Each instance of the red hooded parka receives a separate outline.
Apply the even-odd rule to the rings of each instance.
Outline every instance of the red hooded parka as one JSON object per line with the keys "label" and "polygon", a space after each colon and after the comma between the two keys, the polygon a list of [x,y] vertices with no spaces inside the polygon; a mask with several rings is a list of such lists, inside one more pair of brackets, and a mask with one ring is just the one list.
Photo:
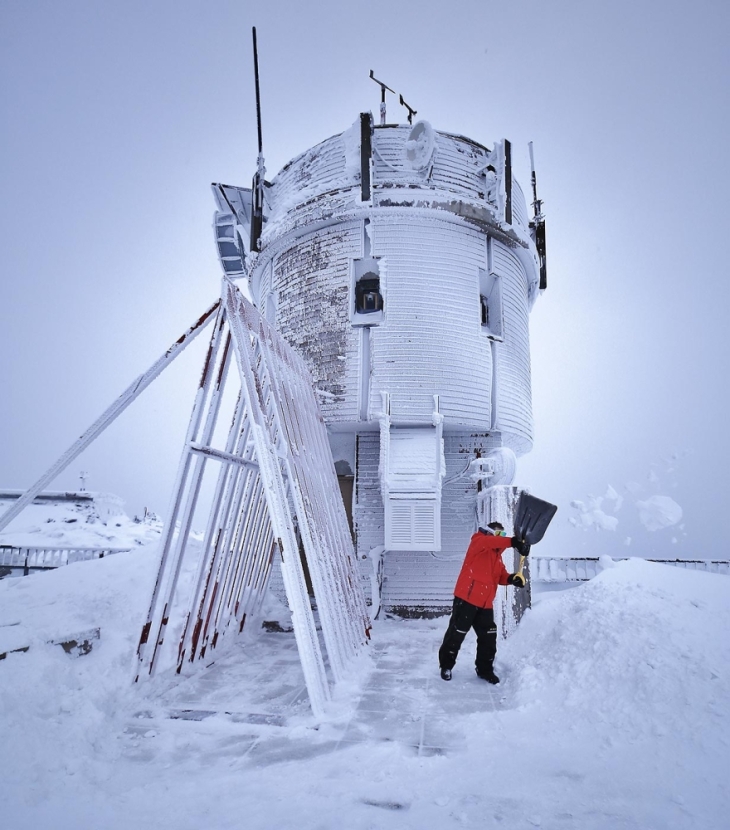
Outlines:
{"label": "red hooded parka", "polygon": [[512,541],[510,537],[498,536],[487,533],[480,529],[471,539],[454,591],[456,597],[481,608],[492,608],[498,585],[507,585],[509,574],[502,561],[502,552],[511,546]]}

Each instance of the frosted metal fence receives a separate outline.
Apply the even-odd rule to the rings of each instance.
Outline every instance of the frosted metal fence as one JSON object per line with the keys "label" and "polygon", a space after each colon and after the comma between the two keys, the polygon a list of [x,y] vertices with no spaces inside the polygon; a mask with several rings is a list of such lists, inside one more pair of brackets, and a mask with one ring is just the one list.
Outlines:
{"label": "frosted metal fence", "polygon": [[[302,360],[231,283],[224,281],[223,296],[192,414],[169,517],[163,537],[161,565],[138,648],[139,676],[156,672],[168,632],[174,632],[176,669],[209,656],[226,634],[242,632],[246,621],[259,612],[274,561],[279,561],[311,705],[315,714],[322,714],[331,694],[328,666],[334,683],[343,678],[369,638],[370,622],[360,584],[353,545],[324,425],[308,369]],[[209,465],[217,465],[201,542],[190,534]],[[221,435],[218,425],[227,380],[236,373],[240,384],[229,427]],[[316,626],[308,584],[309,578],[317,608],[323,643]],[[195,573],[185,592],[181,574]],[[234,358],[239,372],[229,372]]]}
{"label": "frosted metal fence", "polygon": [[52,569],[77,562],[102,558],[107,555],[124,552],[128,552],[132,548],[56,547],[40,547],[0,545],[0,567],[23,568],[31,570],[44,569]]}
{"label": "frosted metal fence", "polygon": [[[598,557],[589,557],[555,558],[534,556],[530,558],[532,582],[557,583],[588,581],[602,571]],[[687,569],[730,575],[730,560],[692,560],[648,559],[644,561],[670,565]],[[623,561],[619,558],[613,558],[613,562]]]}

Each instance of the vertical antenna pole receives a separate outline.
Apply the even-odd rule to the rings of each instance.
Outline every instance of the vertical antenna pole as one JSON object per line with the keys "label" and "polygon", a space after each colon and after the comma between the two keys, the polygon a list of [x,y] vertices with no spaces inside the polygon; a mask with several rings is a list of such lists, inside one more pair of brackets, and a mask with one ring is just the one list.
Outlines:
{"label": "vertical antenna pole", "polygon": [[253,208],[252,212],[250,246],[252,251],[260,251],[260,238],[263,227],[263,217],[265,170],[263,152],[261,111],[260,100],[259,72],[256,28],[252,26],[254,65],[257,120],[258,144],[257,170],[253,180],[252,191]]}
{"label": "vertical antenna pole", "polygon": [[533,142],[528,143],[531,167],[531,178],[533,194],[533,203],[534,217],[530,225],[531,230],[538,254],[539,266],[539,288],[544,291],[547,286],[546,243],[545,218],[542,212],[542,200],[538,199],[537,193],[536,178],[533,149]]}
{"label": "vertical antenna pole", "polygon": [[512,170],[512,163],[511,142],[505,138],[503,142],[504,150],[504,221],[511,225],[513,221],[512,200],[513,181]]}
{"label": "vertical antenna pole", "polygon": [[255,82],[256,105],[258,134],[258,155],[262,156],[262,126],[261,113],[260,96],[259,73],[256,27],[252,27],[253,47]]}
{"label": "vertical antenna pole", "polygon": [[370,78],[381,87],[381,93],[380,112],[381,126],[385,126],[386,122],[386,90],[396,95],[395,91],[374,77],[374,71],[370,69]]}
{"label": "vertical antenna pole", "polygon": [[533,143],[531,140],[528,144],[531,168],[531,180],[533,195],[533,204],[535,219],[538,220],[541,218],[541,206],[542,202],[537,198],[536,174],[535,169],[533,147]]}

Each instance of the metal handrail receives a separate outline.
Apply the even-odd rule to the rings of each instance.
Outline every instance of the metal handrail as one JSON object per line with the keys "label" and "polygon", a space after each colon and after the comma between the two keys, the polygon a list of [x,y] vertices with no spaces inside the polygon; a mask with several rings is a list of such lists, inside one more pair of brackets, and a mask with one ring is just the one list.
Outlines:
{"label": "metal handrail", "polygon": [[105,556],[129,551],[133,548],[90,547],[70,546],[59,547],[49,546],[24,546],[0,545],[0,567],[23,568],[26,574],[31,570],[37,570],[52,569],[77,562],[103,558]]}
{"label": "metal handrail", "polygon": [[[531,578],[533,582],[554,583],[587,581],[601,572],[599,557],[544,557],[534,556],[530,558],[532,567]],[[700,560],[666,559],[650,558],[643,561],[675,566],[687,569],[730,575],[730,559]],[[629,557],[611,557],[614,562],[622,561]]]}

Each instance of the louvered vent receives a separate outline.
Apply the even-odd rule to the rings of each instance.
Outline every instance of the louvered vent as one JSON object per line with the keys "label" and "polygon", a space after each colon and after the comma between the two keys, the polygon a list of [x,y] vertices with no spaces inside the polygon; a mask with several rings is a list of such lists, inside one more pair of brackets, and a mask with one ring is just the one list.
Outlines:
{"label": "louvered vent", "polygon": [[439,501],[431,499],[417,499],[391,498],[386,501],[386,549],[409,551],[426,550],[431,551],[440,549],[440,518]]}

